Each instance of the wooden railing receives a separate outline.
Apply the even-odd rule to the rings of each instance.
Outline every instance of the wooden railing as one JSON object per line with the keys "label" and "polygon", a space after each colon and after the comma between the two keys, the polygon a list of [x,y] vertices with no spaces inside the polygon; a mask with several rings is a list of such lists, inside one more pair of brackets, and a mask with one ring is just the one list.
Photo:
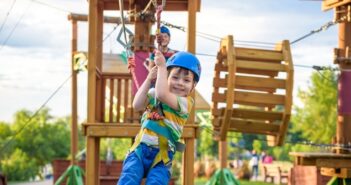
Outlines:
{"label": "wooden railing", "polygon": [[135,112],[132,107],[133,96],[131,91],[132,83],[132,79],[130,73],[102,73],[101,76],[102,83],[101,94],[103,99],[101,101],[101,117],[103,123],[138,123],[140,118],[140,112]]}

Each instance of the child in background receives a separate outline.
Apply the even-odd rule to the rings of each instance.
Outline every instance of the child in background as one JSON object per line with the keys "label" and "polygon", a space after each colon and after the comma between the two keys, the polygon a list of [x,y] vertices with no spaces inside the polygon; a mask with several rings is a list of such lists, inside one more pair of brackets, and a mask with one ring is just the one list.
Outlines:
{"label": "child in background", "polygon": [[[160,48],[158,48],[162,53],[167,61],[170,57],[176,53],[178,51],[170,49],[168,46],[169,45],[171,36],[170,31],[166,26],[161,26],[160,28],[160,32],[157,36],[156,34],[157,40],[157,42],[160,42]],[[154,52],[152,53],[151,53],[149,58],[146,61],[149,71],[151,70],[153,66],[155,66],[154,60],[155,56],[155,52]]]}
{"label": "child in background", "polygon": [[[200,62],[193,54],[186,52],[179,52],[174,55],[166,62],[165,58],[161,52],[157,50],[155,53],[155,66],[151,69],[147,78],[137,92],[133,102],[133,107],[136,111],[145,110],[142,116],[141,121],[142,126],[124,162],[122,172],[117,185],[140,185],[143,178],[146,178],[146,185],[153,185],[158,184],[163,185],[167,185],[171,177],[171,171],[172,161],[174,153],[184,147],[179,141],[182,134],[184,124],[186,123],[193,105],[194,101],[190,94],[194,89],[199,80],[201,71]],[[155,88],[151,88],[151,81],[157,77]]]}

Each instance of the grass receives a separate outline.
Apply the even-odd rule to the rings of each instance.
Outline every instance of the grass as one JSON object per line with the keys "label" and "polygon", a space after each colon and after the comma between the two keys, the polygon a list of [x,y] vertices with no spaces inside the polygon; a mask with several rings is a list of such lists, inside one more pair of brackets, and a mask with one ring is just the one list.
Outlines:
{"label": "grass", "polygon": [[[268,183],[257,181],[251,181],[241,180],[239,181],[240,185],[273,185],[272,183]],[[205,185],[208,180],[204,178],[198,178],[200,179],[195,179],[195,185]]]}

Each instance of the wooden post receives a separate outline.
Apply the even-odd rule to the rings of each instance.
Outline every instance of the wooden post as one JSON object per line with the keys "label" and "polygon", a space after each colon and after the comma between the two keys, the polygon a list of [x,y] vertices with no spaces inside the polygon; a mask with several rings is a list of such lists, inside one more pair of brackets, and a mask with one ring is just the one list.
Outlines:
{"label": "wooden post", "polygon": [[[97,70],[101,69],[102,53],[102,37],[103,17],[103,13],[102,4],[100,4],[98,0],[89,0],[89,14],[88,18],[89,28],[89,35],[88,58],[88,108],[87,123],[97,123],[97,116],[99,113],[95,110],[99,110],[97,102],[97,90],[96,88],[100,86],[97,83]],[[87,150],[86,159],[86,172],[85,176],[87,185],[99,185],[99,152],[100,138],[98,137],[87,136],[87,142],[86,146]]]}
{"label": "wooden post", "polygon": [[337,8],[340,13],[339,17],[348,16],[348,18],[339,23],[338,45],[337,60],[336,60],[339,65],[340,69],[340,75],[338,85],[338,115],[336,137],[336,143],[341,147],[336,147],[336,153],[350,153],[350,151],[344,148],[351,145],[351,134],[350,136],[351,128],[351,95],[350,91],[351,87],[351,50],[351,28],[350,17],[351,9],[350,11],[351,4],[348,4]]}
{"label": "wooden post", "polygon": [[71,94],[72,92],[71,103],[71,112],[72,116],[71,121],[71,165],[75,165],[76,163],[75,157],[78,151],[78,138],[77,117],[77,72],[74,68],[74,61],[73,59],[75,54],[77,50],[77,22],[76,20],[72,20],[72,36],[71,47],[72,45],[71,52],[71,60],[72,64],[71,68],[72,74],[72,83],[71,85],[72,89]]}
{"label": "wooden post", "polygon": [[219,157],[220,165],[220,169],[223,169],[227,167],[227,141],[225,140],[219,140]]}
{"label": "wooden post", "polygon": [[[182,183],[184,185],[194,185],[194,169],[195,153],[194,155],[195,149],[194,151],[195,144],[195,138],[190,138],[185,140],[186,147],[185,151],[183,155],[183,163],[182,178],[183,176]],[[196,52],[196,17],[197,1],[193,1],[191,0],[189,1],[188,2],[188,22],[187,43],[187,51],[192,53],[195,54]],[[196,106],[193,106],[189,119],[187,123],[188,124],[193,124],[195,119],[195,114],[194,107]],[[195,94],[193,93],[192,93],[191,97],[195,98]],[[196,104],[196,99],[195,102]]]}

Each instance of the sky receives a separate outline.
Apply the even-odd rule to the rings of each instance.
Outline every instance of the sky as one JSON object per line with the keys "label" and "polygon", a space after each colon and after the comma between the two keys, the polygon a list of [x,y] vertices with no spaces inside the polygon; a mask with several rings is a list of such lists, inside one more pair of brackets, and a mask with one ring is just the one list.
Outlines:
{"label": "sky", "polygon": [[[71,109],[71,65],[70,58],[72,26],[66,17],[70,12],[88,14],[88,0],[0,0],[0,121],[11,122],[16,111],[26,109],[35,112],[48,100],[47,107],[51,109],[51,114],[58,117],[70,115]],[[221,38],[233,34],[235,45],[242,46],[251,42],[262,42],[275,43],[285,40],[293,41],[319,28],[333,19],[333,11],[322,12],[321,7],[321,1],[295,0],[248,0],[244,1],[234,0],[215,1],[211,0],[201,0],[201,10],[197,14],[197,31]],[[333,48],[337,47],[337,25],[326,30],[315,34],[296,43],[291,46],[295,73],[294,78],[294,104],[299,104],[296,94],[298,89],[306,89],[309,83],[309,78],[313,70],[309,66],[317,65],[324,66],[332,66]],[[196,88],[210,102],[211,98],[215,56],[219,48],[219,41],[198,36],[196,40],[196,52],[202,64],[203,71],[201,80]],[[111,24],[104,26],[104,52],[111,53],[120,53],[125,50],[116,41],[117,34],[121,29],[120,25],[113,31],[115,25]],[[81,72],[78,77],[78,112],[80,120],[85,120],[87,112],[87,72]],[[187,12],[163,12],[160,19],[178,26],[187,26]],[[170,47],[177,50],[186,50],[186,33],[176,29],[171,29],[172,37]],[[87,51],[88,35],[87,23],[78,23],[78,50]],[[104,15],[113,16],[120,16],[120,11],[108,11]],[[59,88],[62,83],[63,87],[49,100],[50,96]],[[129,29],[134,30],[129,25]]]}

